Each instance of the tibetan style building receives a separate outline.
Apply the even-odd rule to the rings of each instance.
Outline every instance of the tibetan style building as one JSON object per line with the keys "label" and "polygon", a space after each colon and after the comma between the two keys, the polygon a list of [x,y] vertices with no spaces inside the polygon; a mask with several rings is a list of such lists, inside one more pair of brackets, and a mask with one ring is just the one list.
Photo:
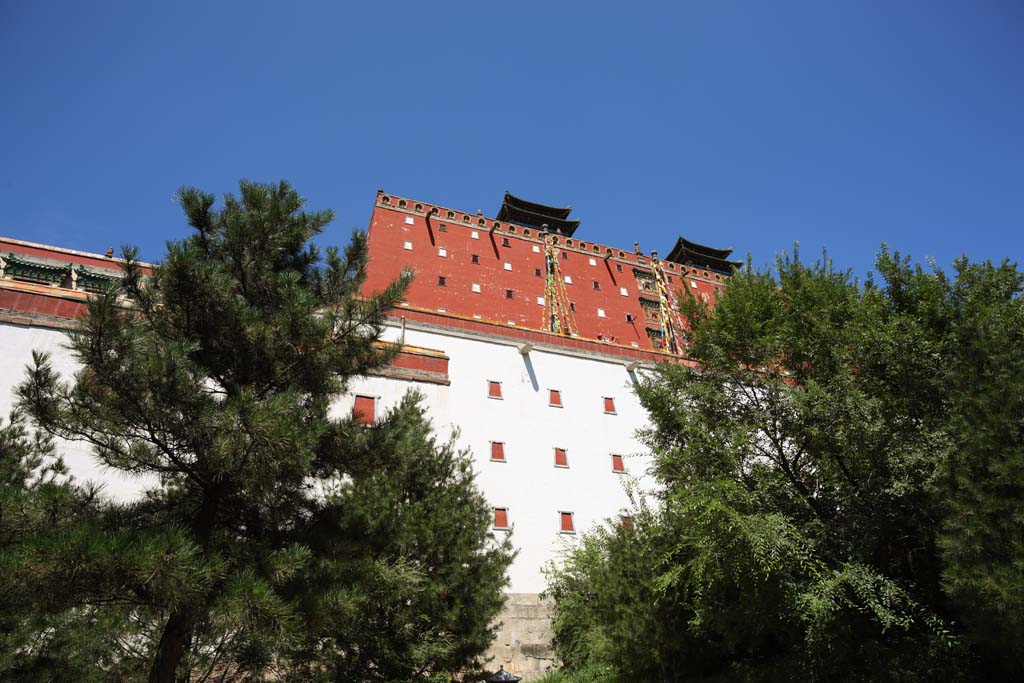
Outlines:
{"label": "tibetan style building", "polygon": [[[368,228],[370,264],[363,292],[379,290],[408,269],[416,275],[401,304],[394,310],[386,338],[404,343],[403,351],[389,369],[357,381],[336,408],[372,423],[413,387],[422,393],[435,427],[444,437],[458,429],[458,445],[473,452],[479,484],[492,503],[495,534],[512,530],[519,553],[510,571],[509,601],[492,653],[498,666],[529,679],[553,664],[547,608],[537,595],[546,587],[541,569],[582,532],[606,521],[618,523],[630,504],[623,485],[633,478],[646,488],[648,463],[634,435],[648,420],[632,389],[640,373],[657,362],[686,362],[686,325],[677,312],[679,299],[694,295],[712,303],[738,262],[728,260],[732,250],[707,247],[680,237],[665,259],[580,238],[580,220],[570,218],[572,207],[556,208],[506,194],[494,219],[379,191],[374,200]],[[11,409],[11,389],[21,378],[33,350],[50,351],[62,372],[75,369],[64,344],[66,332],[93,292],[119,277],[119,261],[111,257],[0,238],[0,412]],[[65,458],[78,478],[104,480],[111,495],[131,498],[140,488],[127,479],[109,480],[86,452],[70,448]]]}

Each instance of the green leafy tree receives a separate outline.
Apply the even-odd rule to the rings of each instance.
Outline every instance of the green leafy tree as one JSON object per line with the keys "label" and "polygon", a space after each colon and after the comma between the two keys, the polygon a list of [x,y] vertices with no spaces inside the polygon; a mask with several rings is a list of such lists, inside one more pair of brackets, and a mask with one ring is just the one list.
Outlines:
{"label": "green leafy tree", "polygon": [[110,629],[117,643],[96,664],[109,675],[155,683],[225,680],[413,681],[472,666],[490,640],[489,624],[500,609],[510,546],[491,535],[488,506],[475,484],[468,456],[437,440],[413,392],[373,427],[330,412],[352,378],[390,363],[398,347],[379,343],[387,311],[405,291],[407,277],[368,298],[358,296],[367,260],[366,236],[356,232],[344,254],[329,248],[324,259],[311,241],[333,217],[331,212],[303,212],[303,201],[290,186],[242,183],[239,196],[226,195],[219,210],[212,195],[184,188],[179,198],[194,234],[169,245],[165,260],[149,275],[127,248],[123,285],[95,298],[69,345],[81,368],[71,382],[60,378],[45,356],[39,356],[19,390],[20,402],[43,434],[87,442],[98,461],[115,472],[144,478],[146,495],[128,504],[102,499],[85,522],[51,534],[57,543],[25,545],[26,558],[12,566],[18,580],[52,591],[46,610],[56,618],[81,613],[84,605],[122,627]]}
{"label": "green leafy tree", "polygon": [[[557,606],[556,639],[574,663],[610,662],[624,680],[949,680],[980,675],[1018,676],[1024,671],[1020,655],[1024,549],[1021,545],[1022,454],[1022,281],[1014,266],[957,262],[955,280],[936,270],[926,271],[883,249],[877,264],[880,280],[860,283],[825,260],[808,266],[795,255],[777,260],[775,274],[748,269],[735,275],[713,309],[694,299],[682,306],[692,326],[690,353],[698,369],[672,364],[662,366],[637,390],[653,424],[642,436],[653,455],[657,505],[628,530],[594,535],[552,577]],[[647,645],[630,636],[623,623],[650,614],[671,631],[649,626]],[[590,599],[580,601],[580,576],[595,577]],[[602,648],[576,647],[580,642],[602,643]]]}

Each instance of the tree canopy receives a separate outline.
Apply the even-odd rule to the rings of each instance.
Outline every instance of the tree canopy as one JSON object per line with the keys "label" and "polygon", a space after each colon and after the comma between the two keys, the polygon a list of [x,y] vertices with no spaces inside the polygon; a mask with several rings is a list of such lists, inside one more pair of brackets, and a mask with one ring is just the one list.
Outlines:
{"label": "tree canopy", "polygon": [[[436,437],[414,391],[370,427],[331,409],[353,378],[389,364],[399,347],[379,342],[387,313],[405,291],[407,276],[368,298],[357,296],[367,262],[367,238],[357,231],[343,253],[331,247],[324,256],[312,241],[334,217],[330,211],[306,212],[301,197],[287,184],[244,183],[217,208],[214,196],[188,187],[178,195],[193,234],[169,245],[164,260],[148,274],[132,249],[125,249],[124,283],[93,299],[69,346],[81,369],[70,379],[59,377],[46,356],[38,355],[18,391],[21,409],[31,420],[36,435],[20,419],[0,437],[4,479],[0,507],[15,499],[26,512],[16,525],[3,514],[0,595],[19,596],[2,622],[0,676],[30,677],[44,655],[61,657],[62,677],[166,683],[215,680],[410,681],[471,667],[492,639],[489,624],[500,609],[511,546],[491,533],[489,508],[475,484],[469,456]],[[90,443],[95,458],[115,473],[144,478],[146,493],[132,502],[117,502],[45,470],[52,436]],[[65,653],[55,645],[72,632],[81,640]]]}
{"label": "tree canopy", "polygon": [[571,668],[607,662],[622,680],[822,681],[1010,679],[1024,674],[1024,276],[1012,264],[955,262],[953,277],[882,249],[874,276],[861,283],[826,259],[807,265],[795,254],[778,258],[773,271],[737,271],[712,310],[697,299],[682,303],[691,326],[689,353],[698,368],[665,363],[637,388],[653,424],[641,437],[652,453],[657,492],[639,505],[629,529],[612,524],[589,536],[551,575],[559,653]]}

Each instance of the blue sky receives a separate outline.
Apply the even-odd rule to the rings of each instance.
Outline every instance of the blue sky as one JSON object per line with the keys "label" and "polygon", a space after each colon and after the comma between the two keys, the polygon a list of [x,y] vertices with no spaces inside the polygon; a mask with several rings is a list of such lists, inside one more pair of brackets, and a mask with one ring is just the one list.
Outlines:
{"label": "blue sky", "polygon": [[826,245],[838,265],[865,273],[881,242],[944,266],[963,251],[974,259],[1021,259],[1024,242],[1024,8],[1020,0],[775,2],[259,3],[35,3],[0,0],[0,235],[94,251],[128,242],[139,245],[145,258],[160,259],[166,241],[187,233],[173,193],[185,183],[223,194],[242,178],[292,181],[313,208],[334,208],[338,217],[322,241],[343,244],[354,227],[366,227],[376,189],[494,216],[504,189],[543,202],[574,205],[584,240],[666,251],[679,234],[716,246],[731,246],[763,265],[798,240],[805,259]]}

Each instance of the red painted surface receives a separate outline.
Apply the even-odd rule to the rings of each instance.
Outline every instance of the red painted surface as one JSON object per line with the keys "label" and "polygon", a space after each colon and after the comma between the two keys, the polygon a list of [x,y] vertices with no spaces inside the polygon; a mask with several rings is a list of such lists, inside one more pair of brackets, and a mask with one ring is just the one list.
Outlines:
{"label": "red painted surface", "polygon": [[565,337],[548,333],[474,320],[466,320],[455,316],[424,311],[419,311],[404,307],[395,311],[395,316],[448,327],[504,337],[515,340],[557,345],[564,347],[616,356],[627,359],[655,362],[675,361],[693,366],[691,361],[660,352],[620,346],[601,341]]}
{"label": "red painted surface", "polygon": [[498,461],[505,461],[504,442],[491,442],[491,459]]}
{"label": "red painted surface", "polygon": [[375,420],[375,398],[366,396],[356,396],[353,411],[354,418],[358,423],[370,425],[374,424]]}
{"label": "red painted surface", "polygon": [[50,316],[71,319],[84,315],[86,308],[84,300],[78,300],[64,297],[59,294],[60,290],[55,289],[53,295],[28,289],[26,291],[14,288],[0,288],[0,309],[8,310],[14,312]]}
{"label": "red painted surface", "polygon": [[612,455],[612,468],[613,472],[620,473],[625,471],[622,455]]}
{"label": "red painted surface", "polygon": [[401,351],[391,364],[391,367],[409,369],[442,374],[447,375],[449,359],[444,356],[440,356],[426,355],[414,352]]}
{"label": "red painted surface", "polygon": [[[446,216],[450,210],[378,193],[369,228],[370,265],[363,293],[381,290],[409,267],[417,274],[405,298],[410,307],[475,319],[537,330],[544,329],[544,306],[537,303],[538,297],[544,297],[544,262],[541,241],[536,230],[498,223],[490,219],[457,212],[452,220]],[[633,268],[649,271],[650,258],[585,241],[559,238],[561,275],[571,277],[572,283],[565,286],[568,299],[575,304],[575,318],[579,338],[652,348],[639,298],[639,286]],[[685,268],[677,264],[663,263],[677,296],[697,295],[713,301],[715,292],[724,287],[724,281],[714,281],[715,274],[680,277]]]}
{"label": "red painted surface", "polygon": [[574,528],[573,517],[572,513],[568,512],[560,512],[561,522],[561,532],[569,532],[571,533],[575,531]]}
{"label": "red painted surface", "polygon": [[604,413],[615,414],[616,412],[614,401],[614,399],[610,397],[604,397]]}
{"label": "red painted surface", "polygon": [[554,448],[555,466],[562,467],[568,467],[568,463],[566,450],[562,448]]}
{"label": "red painted surface", "polygon": [[495,508],[494,513],[495,519],[494,524],[495,528],[501,529],[505,529],[509,528],[508,523],[508,510],[505,508]]}

